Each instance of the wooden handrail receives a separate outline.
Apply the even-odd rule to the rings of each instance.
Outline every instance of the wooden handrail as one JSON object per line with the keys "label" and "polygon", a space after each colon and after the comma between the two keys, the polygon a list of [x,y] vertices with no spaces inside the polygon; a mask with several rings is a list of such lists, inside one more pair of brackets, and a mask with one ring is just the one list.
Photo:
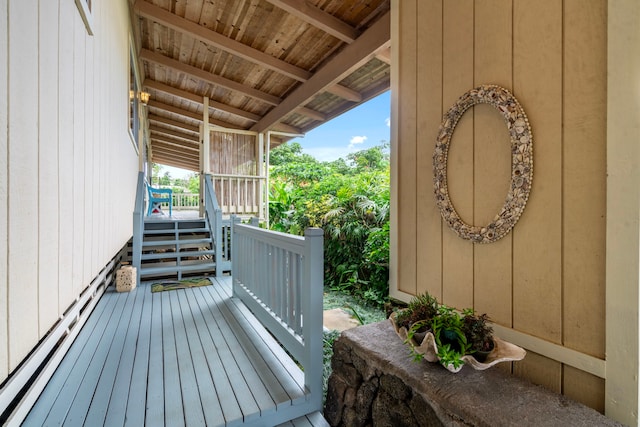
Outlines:
{"label": "wooden handrail", "polygon": [[205,213],[210,229],[213,234],[213,241],[215,253],[216,273],[216,277],[221,277],[223,272],[222,264],[223,260],[223,229],[222,212],[218,204],[213,185],[211,175],[205,173],[204,178],[204,193]]}

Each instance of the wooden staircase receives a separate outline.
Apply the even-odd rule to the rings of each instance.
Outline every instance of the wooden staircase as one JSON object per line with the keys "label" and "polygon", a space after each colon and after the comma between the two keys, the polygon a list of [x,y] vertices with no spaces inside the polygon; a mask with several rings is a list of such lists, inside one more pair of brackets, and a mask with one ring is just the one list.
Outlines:
{"label": "wooden staircase", "polygon": [[179,280],[188,275],[202,275],[206,273],[213,275],[216,268],[214,243],[213,236],[206,219],[188,219],[160,220],[146,219],[144,223],[140,272],[140,278],[146,280],[161,278],[175,278]]}

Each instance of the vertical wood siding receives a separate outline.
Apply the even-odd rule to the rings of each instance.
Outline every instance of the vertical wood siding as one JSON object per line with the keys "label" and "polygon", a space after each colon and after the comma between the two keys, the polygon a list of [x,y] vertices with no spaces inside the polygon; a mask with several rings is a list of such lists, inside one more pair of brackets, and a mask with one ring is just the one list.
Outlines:
{"label": "vertical wood siding", "polygon": [[[8,94],[0,91],[0,343],[4,346],[0,348],[0,378],[5,378],[8,374],[8,350],[6,346],[8,342],[8,311],[7,302],[8,294],[7,290],[8,270],[8,194],[8,134],[6,130],[8,126]],[[8,30],[0,30],[0,83],[7,87],[8,79]],[[7,0],[0,0],[0,22],[6,23],[8,18]]]}
{"label": "vertical wood siding", "polygon": [[128,240],[132,232],[131,214],[133,206],[137,168],[137,156],[127,130],[129,55],[129,22],[127,1],[93,2],[94,36],[89,36],[73,1],[0,0],[0,85],[9,89],[0,96],[0,238],[0,381],[6,377],[47,332],[75,298]]}
{"label": "vertical wood siding", "polygon": [[[606,129],[607,1],[545,0],[534,2],[523,0],[402,0],[398,6],[398,71],[397,104],[397,138],[394,149],[398,164],[393,176],[398,184],[395,204],[398,221],[396,260],[398,272],[391,289],[399,295],[430,291],[446,304],[488,313],[497,323],[601,359],[604,355],[605,323]],[[528,115],[534,135],[534,179],[530,198],[522,217],[512,232],[494,244],[474,245],[457,237],[441,220],[432,193],[432,151],[442,115],[463,93],[481,84],[498,84],[512,91]],[[452,201],[463,220],[478,225],[488,223],[503,205],[510,179],[511,157],[508,132],[500,113],[485,104],[468,109],[456,127],[448,159],[448,182]],[[604,405],[604,380],[543,356],[530,352],[526,359],[513,365],[514,372],[603,411]]]}

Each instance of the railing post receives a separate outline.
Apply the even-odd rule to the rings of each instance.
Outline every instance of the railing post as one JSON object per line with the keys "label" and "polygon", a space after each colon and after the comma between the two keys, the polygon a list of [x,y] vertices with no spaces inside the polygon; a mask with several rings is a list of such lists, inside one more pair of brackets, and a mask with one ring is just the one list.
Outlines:
{"label": "railing post", "polygon": [[307,228],[305,232],[305,267],[303,293],[303,310],[304,316],[303,333],[305,341],[305,351],[308,362],[305,367],[305,385],[311,393],[312,399],[312,406],[318,410],[322,410],[322,387],[323,353],[322,337],[323,331],[323,309],[322,305],[323,297],[324,273],[323,230],[319,228]]}
{"label": "railing post", "polygon": [[138,175],[136,195],[135,204],[133,214],[133,226],[132,249],[132,266],[136,268],[136,283],[140,284],[142,245],[144,229],[144,178],[144,172],[139,172]]}
{"label": "railing post", "polygon": [[223,230],[222,212],[221,209],[215,209],[215,231],[214,229],[215,236],[215,251],[216,273],[216,277],[221,277],[223,273],[222,269],[223,255],[223,245],[222,243],[224,235]]}
{"label": "railing post", "polygon": [[238,250],[234,242],[235,238],[235,225],[241,223],[241,218],[235,215],[231,215],[231,229],[230,234],[231,256],[230,260],[231,264],[232,290],[233,296],[237,296],[236,294],[235,275],[239,266],[239,262],[236,266],[235,260],[239,259],[237,256]]}

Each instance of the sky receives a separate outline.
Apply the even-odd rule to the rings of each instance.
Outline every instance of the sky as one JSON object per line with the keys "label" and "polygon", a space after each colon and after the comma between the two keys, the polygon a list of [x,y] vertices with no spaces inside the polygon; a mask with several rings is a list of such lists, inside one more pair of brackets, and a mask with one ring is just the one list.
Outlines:
{"label": "sky", "polygon": [[300,143],[303,148],[303,152],[311,155],[321,161],[330,161],[343,158],[350,153],[369,148],[390,141],[390,91],[386,92],[308,132],[305,137],[292,140]]}
{"label": "sky", "polygon": [[[321,161],[331,161],[345,157],[350,153],[373,147],[382,143],[390,141],[390,90],[363,104],[321,125],[307,133],[304,138],[297,138],[290,141],[300,143],[304,152]],[[170,172],[172,178],[184,178],[192,172],[163,165],[162,174],[166,171]]]}

